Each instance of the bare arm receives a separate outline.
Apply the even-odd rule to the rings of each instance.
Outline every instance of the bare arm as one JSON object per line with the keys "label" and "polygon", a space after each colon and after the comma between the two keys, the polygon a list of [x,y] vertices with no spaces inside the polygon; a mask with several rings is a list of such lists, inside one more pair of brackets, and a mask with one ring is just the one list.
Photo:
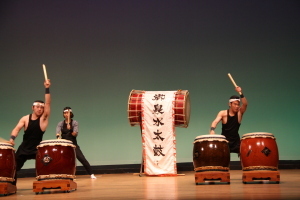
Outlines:
{"label": "bare arm", "polygon": [[238,87],[235,88],[235,89],[238,93],[242,93],[241,98],[240,97],[242,104],[241,108],[240,106],[240,111],[242,115],[243,115],[247,108],[248,103],[247,99],[243,96],[242,89],[242,88],[238,86]]}
{"label": "bare arm", "polygon": [[[214,121],[212,122],[211,127],[211,128],[215,129],[217,125],[222,119],[223,113],[225,111],[220,111]],[[215,134],[215,131],[214,130],[210,130],[210,134]]]}
{"label": "bare arm", "polygon": [[[51,98],[50,91],[48,94],[46,91],[45,96],[45,104],[43,116],[42,115],[43,120],[48,120],[49,116],[50,116],[50,112]],[[51,86],[50,79],[48,79],[48,80],[44,82],[44,85],[47,91],[47,88],[51,89],[50,88],[50,84]]]}
{"label": "bare arm", "polygon": [[26,117],[29,117],[27,116],[25,116],[21,118],[14,129],[13,129],[11,133],[11,137],[9,141],[10,143],[14,145],[15,143],[14,144],[14,139],[18,136],[18,132],[19,133],[21,129],[25,127],[26,119]]}

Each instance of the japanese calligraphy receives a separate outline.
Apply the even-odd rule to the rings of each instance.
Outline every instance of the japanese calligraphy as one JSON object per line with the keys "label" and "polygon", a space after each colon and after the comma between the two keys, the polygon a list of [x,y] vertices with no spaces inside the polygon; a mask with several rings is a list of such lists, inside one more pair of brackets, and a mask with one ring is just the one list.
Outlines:
{"label": "japanese calligraphy", "polygon": [[151,100],[160,100],[158,99],[164,100],[165,98],[165,94],[155,94],[154,97],[155,98]]}
{"label": "japanese calligraphy", "polygon": [[154,156],[161,156],[159,155],[165,156],[165,153],[164,155],[162,151],[163,147],[162,148],[160,144],[158,147],[155,143],[155,147],[153,148]]}
{"label": "japanese calligraphy", "polygon": [[157,105],[154,105],[153,115],[154,114],[158,114],[156,115],[160,114],[163,114],[164,112],[163,111],[163,107],[162,109],[163,105],[156,104]]}
{"label": "japanese calligraphy", "polygon": [[153,132],[156,136],[156,137],[152,139],[157,140],[155,139],[163,141],[165,138],[164,138],[159,135],[163,133],[158,131],[160,130],[157,130],[157,132]]}
{"label": "japanese calligraphy", "polygon": [[164,123],[162,123],[163,118],[159,119],[157,117],[157,120],[154,119],[152,120],[156,123],[152,124],[158,126],[160,125],[164,125]]}

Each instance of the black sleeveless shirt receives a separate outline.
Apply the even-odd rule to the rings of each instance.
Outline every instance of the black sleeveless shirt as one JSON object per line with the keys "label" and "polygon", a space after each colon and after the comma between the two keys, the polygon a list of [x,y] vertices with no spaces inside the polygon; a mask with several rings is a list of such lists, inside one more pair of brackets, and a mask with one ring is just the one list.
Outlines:
{"label": "black sleeveless shirt", "polygon": [[225,136],[229,143],[230,152],[235,153],[239,153],[240,143],[240,137],[238,132],[239,130],[240,124],[238,121],[238,114],[237,112],[234,116],[230,116],[229,114],[229,110],[227,110],[227,122],[226,124],[222,124],[222,135],[224,135]]}
{"label": "black sleeveless shirt", "polygon": [[43,138],[43,133],[44,135],[45,131],[42,131],[40,127],[40,117],[35,120],[31,120],[32,114],[29,115],[29,120],[27,128],[24,132],[23,139],[23,140],[17,151],[17,154],[22,155],[31,155],[36,154],[37,150],[36,146],[37,147],[39,145]]}

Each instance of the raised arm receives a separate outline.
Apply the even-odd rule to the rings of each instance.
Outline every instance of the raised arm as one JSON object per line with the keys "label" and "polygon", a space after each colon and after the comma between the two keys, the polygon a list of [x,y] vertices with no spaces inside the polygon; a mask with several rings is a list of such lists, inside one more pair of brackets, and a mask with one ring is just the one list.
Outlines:
{"label": "raised arm", "polygon": [[239,94],[240,92],[240,98],[242,103],[242,107],[241,105],[240,110],[241,114],[245,114],[244,113],[246,110],[248,105],[248,101],[247,101],[246,97],[244,97],[242,90],[242,88],[238,86],[238,87],[235,88],[235,89]]}
{"label": "raised arm", "polygon": [[50,115],[50,107],[51,103],[50,88],[51,82],[50,84],[50,79],[48,79],[48,80],[44,82],[45,90],[45,103],[43,117],[42,115],[43,120],[48,120],[48,119]]}

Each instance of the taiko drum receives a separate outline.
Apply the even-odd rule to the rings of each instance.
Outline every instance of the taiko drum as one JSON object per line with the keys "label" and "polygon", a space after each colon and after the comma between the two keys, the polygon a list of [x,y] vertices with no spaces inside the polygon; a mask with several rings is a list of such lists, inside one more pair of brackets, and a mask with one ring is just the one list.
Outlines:
{"label": "taiko drum", "polygon": [[0,142],[0,182],[13,182],[16,171],[15,150],[11,144],[9,143],[4,142]]}
{"label": "taiko drum", "polygon": [[213,171],[228,171],[229,169],[230,157],[230,153],[228,143],[224,135],[202,135],[195,138],[194,142],[193,155],[193,159],[194,169],[196,172]]}
{"label": "taiko drum", "polygon": [[37,146],[38,150],[36,156],[36,168],[37,180],[63,179],[69,179],[73,180],[75,177],[76,168],[76,164],[75,145],[73,145],[72,141],[67,140],[63,139],[58,139],[56,140],[47,140],[41,141],[39,145]]}
{"label": "taiko drum", "polygon": [[[189,92],[186,90],[179,90],[175,92],[174,111],[174,116],[175,126],[177,127],[181,127],[185,128],[188,127],[189,122],[190,118],[190,101]],[[145,91],[139,90],[132,90],[130,93],[128,101],[128,116],[129,122],[131,126],[135,126],[140,125],[141,121],[142,103],[143,96]]]}
{"label": "taiko drum", "polygon": [[278,159],[279,161],[278,149],[274,135],[270,133],[260,132],[256,132],[254,133],[248,133],[243,135],[241,139],[240,151],[242,167],[243,171],[262,170],[272,170],[274,171],[278,170]]}

